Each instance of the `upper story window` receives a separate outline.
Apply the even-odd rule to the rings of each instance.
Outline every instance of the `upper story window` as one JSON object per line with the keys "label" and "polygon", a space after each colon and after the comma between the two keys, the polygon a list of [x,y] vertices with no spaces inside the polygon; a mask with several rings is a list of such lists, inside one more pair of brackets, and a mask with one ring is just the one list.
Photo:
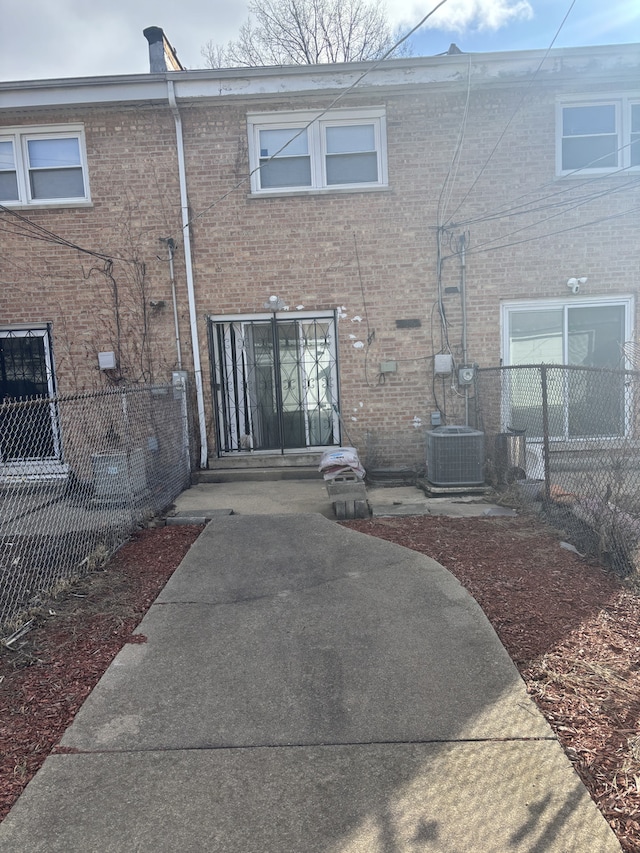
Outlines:
{"label": "upper story window", "polygon": [[559,105],[558,128],[558,174],[606,172],[640,167],[640,102],[621,97],[605,101],[565,104]]}
{"label": "upper story window", "polygon": [[54,126],[50,127],[25,127],[0,129],[0,203],[7,205],[51,205],[65,203],[80,203],[89,201],[89,192],[83,129],[78,126]]}
{"label": "upper story window", "polygon": [[289,191],[328,190],[340,188],[356,189],[387,186],[385,117],[383,108],[329,112],[316,119],[317,112],[255,114],[248,116],[250,167],[252,172],[252,193],[266,193]]}

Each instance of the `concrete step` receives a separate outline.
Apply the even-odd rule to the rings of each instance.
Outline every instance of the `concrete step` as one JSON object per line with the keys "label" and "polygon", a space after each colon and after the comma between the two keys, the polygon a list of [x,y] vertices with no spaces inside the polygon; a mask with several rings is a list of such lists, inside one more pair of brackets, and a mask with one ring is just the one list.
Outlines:
{"label": "concrete step", "polygon": [[297,480],[324,479],[315,465],[292,467],[260,467],[238,468],[218,468],[197,471],[192,474],[192,484],[215,483],[260,482],[274,482],[286,480]]}
{"label": "concrete step", "polygon": [[220,457],[211,457],[208,461],[210,470],[232,470],[258,468],[270,469],[275,468],[295,468],[318,467],[322,453],[316,451],[302,453],[298,452],[292,453],[242,452]]}

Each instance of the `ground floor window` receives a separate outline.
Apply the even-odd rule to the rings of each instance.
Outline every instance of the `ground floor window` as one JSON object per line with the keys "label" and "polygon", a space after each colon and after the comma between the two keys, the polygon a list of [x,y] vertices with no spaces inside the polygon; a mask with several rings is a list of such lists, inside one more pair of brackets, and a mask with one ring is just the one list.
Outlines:
{"label": "ground floor window", "polygon": [[[625,367],[624,344],[632,339],[632,301],[628,298],[561,301],[555,300],[503,304],[503,364],[507,366],[530,365],[567,365],[586,369],[569,371],[549,371],[550,382],[546,390],[547,396],[550,435],[559,438],[621,436],[626,433],[625,419],[627,387],[623,374],[614,373]],[[527,425],[527,431],[531,438],[542,435],[542,391],[538,384],[532,383],[530,371],[508,371],[508,385],[503,396],[503,418],[508,426]]]}
{"label": "ground floor window", "polygon": [[288,450],[339,445],[340,439],[335,314],[280,313],[266,315],[209,317],[209,341],[212,369],[212,387],[216,413],[216,435],[218,451],[222,453],[264,450]]}

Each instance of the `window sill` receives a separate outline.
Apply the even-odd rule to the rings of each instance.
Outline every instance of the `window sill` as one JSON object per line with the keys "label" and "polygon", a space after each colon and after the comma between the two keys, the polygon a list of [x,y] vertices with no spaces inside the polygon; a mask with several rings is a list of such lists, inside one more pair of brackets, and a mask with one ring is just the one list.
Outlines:
{"label": "window sill", "polygon": [[608,177],[616,179],[634,177],[640,176],[640,167],[635,166],[633,167],[622,167],[610,170],[580,169],[565,173],[558,173],[554,176],[556,180],[579,180],[584,181],[593,178],[604,178]]}
{"label": "window sill", "polygon": [[69,477],[69,466],[57,460],[18,460],[0,463],[0,485],[7,486],[22,486],[30,484],[64,480]]}
{"label": "window sill", "polygon": [[81,208],[94,208],[94,203],[90,200],[86,201],[67,201],[40,203],[6,202],[1,203],[3,207],[12,210],[19,210],[23,211],[30,210],[72,209]]}
{"label": "window sill", "polygon": [[252,200],[268,198],[280,198],[299,197],[316,196],[337,195],[390,192],[390,187],[388,186],[346,187],[332,187],[307,189],[285,190],[261,191],[247,194],[246,198]]}

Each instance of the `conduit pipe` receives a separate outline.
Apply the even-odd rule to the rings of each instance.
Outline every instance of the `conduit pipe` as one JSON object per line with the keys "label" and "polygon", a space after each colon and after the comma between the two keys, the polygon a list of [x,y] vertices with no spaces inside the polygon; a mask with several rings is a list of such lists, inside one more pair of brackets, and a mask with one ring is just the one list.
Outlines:
{"label": "conduit pipe", "polygon": [[167,80],[168,94],[168,102],[175,121],[182,222],[188,303],[197,405],[197,410],[200,439],[200,468],[206,468],[208,463],[208,451],[202,375],[196,313],[191,245],[190,240],[189,211],[187,191],[182,120],[176,101],[173,80]]}
{"label": "conduit pipe", "polygon": [[167,246],[172,298],[177,359],[177,367],[179,371],[183,371],[181,343],[179,325],[176,288],[174,269],[175,241],[171,238],[160,238],[160,242]]}

